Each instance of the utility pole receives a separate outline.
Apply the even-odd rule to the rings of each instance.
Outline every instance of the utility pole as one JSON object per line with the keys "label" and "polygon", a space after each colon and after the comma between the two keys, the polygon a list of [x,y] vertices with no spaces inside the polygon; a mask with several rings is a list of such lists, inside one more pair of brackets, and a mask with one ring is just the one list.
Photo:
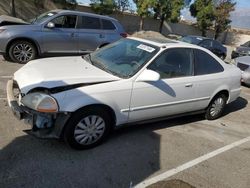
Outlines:
{"label": "utility pole", "polygon": [[10,5],[11,9],[11,16],[16,17],[15,4],[15,0],[12,0],[10,4],[11,6]]}

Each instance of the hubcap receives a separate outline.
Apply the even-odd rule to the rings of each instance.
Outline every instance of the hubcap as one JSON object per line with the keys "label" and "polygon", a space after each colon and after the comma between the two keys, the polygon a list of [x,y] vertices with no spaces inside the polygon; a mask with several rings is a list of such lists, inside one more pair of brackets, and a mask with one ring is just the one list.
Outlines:
{"label": "hubcap", "polygon": [[31,60],[33,53],[33,51],[31,47],[27,44],[21,43],[22,44],[17,44],[14,48],[13,53],[14,57],[20,62],[26,62],[30,60]]}
{"label": "hubcap", "polygon": [[84,145],[88,145],[94,143],[101,138],[104,133],[105,129],[105,123],[103,119],[99,116],[93,115],[83,118],[76,126],[74,132],[74,137],[76,141],[80,144]]}
{"label": "hubcap", "polygon": [[219,97],[221,98],[217,98],[212,105],[212,108],[211,106],[210,112],[211,116],[215,116],[219,114],[221,111],[223,107],[224,103],[224,102],[223,98]]}

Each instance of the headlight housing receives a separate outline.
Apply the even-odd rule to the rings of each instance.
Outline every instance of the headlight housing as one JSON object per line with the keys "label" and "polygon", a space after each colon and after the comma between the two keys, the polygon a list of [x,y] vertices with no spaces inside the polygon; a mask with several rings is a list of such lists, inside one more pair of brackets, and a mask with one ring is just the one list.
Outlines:
{"label": "headlight housing", "polygon": [[4,32],[6,29],[0,29],[0,33]]}
{"label": "headlight housing", "polygon": [[56,100],[51,96],[47,94],[36,92],[28,94],[21,99],[21,103],[26,106],[32,109],[40,112],[44,112],[49,113],[58,112],[58,105]]}

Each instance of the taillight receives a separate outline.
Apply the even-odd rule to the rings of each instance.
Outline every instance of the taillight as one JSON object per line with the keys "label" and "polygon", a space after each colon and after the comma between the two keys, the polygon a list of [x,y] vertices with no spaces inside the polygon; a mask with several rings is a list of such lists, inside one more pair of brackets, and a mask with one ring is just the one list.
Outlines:
{"label": "taillight", "polygon": [[121,36],[124,38],[128,37],[128,34],[126,33],[120,33],[120,37]]}

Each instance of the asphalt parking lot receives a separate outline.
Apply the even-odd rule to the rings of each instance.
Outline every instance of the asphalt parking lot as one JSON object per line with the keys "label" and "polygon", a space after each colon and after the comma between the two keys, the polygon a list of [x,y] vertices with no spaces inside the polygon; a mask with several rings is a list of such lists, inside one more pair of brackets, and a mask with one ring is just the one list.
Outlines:
{"label": "asphalt parking lot", "polygon": [[26,134],[24,130],[30,127],[15,119],[7,105],[5,85],[12,74],[23,65],[7,62],[0,57],[0,180],[0,187],[69,187],[112,188],[144,187],[187,188],[198,187],[229,188],[249,188],[250,184],[250,95],[250,88],[243,86],[241,96],[234,102],[227,106],[223,117],[214,121],[207,121],[200,115],[186,117],[142,125],[136,125],[118,130],[113,133],[108,141],[94,149],[83,151],[75,151],[66,146],[62,141],[38,139]]}

